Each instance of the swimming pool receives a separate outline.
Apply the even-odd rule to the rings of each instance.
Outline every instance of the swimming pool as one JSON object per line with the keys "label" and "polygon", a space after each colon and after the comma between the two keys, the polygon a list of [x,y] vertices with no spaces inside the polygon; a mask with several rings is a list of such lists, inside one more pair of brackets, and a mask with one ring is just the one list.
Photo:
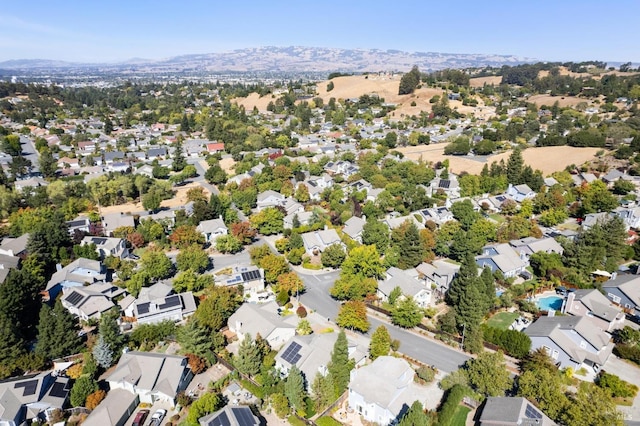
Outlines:
{"label": "swimming pool", "polygon": [[558,311],[562,308],[563,298],[559,296],[550,296],[548,297],[541,298],[536,301],[537,306],[540,310],[547,311],[551,309]]}

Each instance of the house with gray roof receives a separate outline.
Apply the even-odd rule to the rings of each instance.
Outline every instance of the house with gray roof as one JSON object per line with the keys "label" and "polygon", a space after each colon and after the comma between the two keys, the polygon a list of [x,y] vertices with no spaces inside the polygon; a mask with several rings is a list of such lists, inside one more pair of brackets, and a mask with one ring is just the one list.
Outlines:
{"label": "house with gray roof", "polygon": [[604,331],[610,332],[624,327],[625,315],[621,308],[615,305],[605,296],[596,289],[578,289],[568,293],[565,303],[563,305],[563,313],[571,315],[585,317],[597,328]]}
{"label": "house with gray roof", "polygon": [[193,375],[187,363],[187,357],[154,353],[131,351],[122,355],[115,369],[106,378],[111,390],[121,389],[138,396],[141,402],[152,404],[156,401],[165,401],[175,404],[178,393],[184,390],[192,379]]}
{"label": "house with gray roof", "polygon": [[556,426],[556,423],[551,420],[547,416],[528,400],[522,397],[488,397],[481,409],[481,414],[479,420],[480,426]]}
{"label": "house with gray roof", "polygon": [[378,281],[377,296],[384,301],[388,301],[389,296],[393,290],[397,287],[402,291],[402,297],[412,298],[417,305],[423,308],[428,306],[432,300],[432,291],[431,286],[427,286],[424,282],[419,280],[416,270],[414,268],[415,277],[409,271],[404,271],[396,267],[392,267],[387,270],[384,279]]}
{"label": "house with gray roof", "polygon": [[427,208],[418,212],[423,217],[425,221],[431,221],[439,226],[449,221],[454,220],[453,214],[447,206],[442,206],[438,207]]}
{"label": "house with gray roof", "polygon": [[362,243],[362,234],[363,228],[366,223],[366,216],[361,217],[353,216],[347,220],[344,225],[343,232],[353,240]]}
{"label": "house with gray roof", "polygon": [[338,234],[335,229],[326,229],[324,230],[313,231],[301,234],[305,250],[310,256],[318,255],[324,251],[328,247],[334,244],[342,246],[344,250],[347,247],[342,242]]}
{"label": "house with gray roof", "polygon": [[636,229],[640,227],[640,207],[618,207],[612,211],[612,214],[622,219],[627,229],[632,228]]}
{"label": "house with gray roof", "polygon": [[70,390],[69,379],[65,377],[55,377],[49,372],[35,374],[27,375],[11,378],[0,382],[0,424],[9,426],[26,425],[28,421],[49,421],[54,410],[64,408]]}
{"label": "house with gray roof", "polygon": [[19,257],[2,254],[0,254],[0,284],[4,282],[8,275],[11,269],[17,269],[20,263],[20,259]]}
{"label": "house with gray roof", "polygon": [[516,202],[520,203],[526,199],[530,199],[534,198],[536,194],[529,186],[525,184],[515,185],[509,184],[506,194],[514,199]]}
{"label": "house with gray roof", "polygon": [[432,288],[435,286],[434,290],[437,297],[442,298],[448,290],[451,283],[457,274],[461,266],[442,260],[435,260],[431,263],[422,263],[415,268],[418,273],[418,279],[422,280],[427,287]]}
{"label": "house with gray roof", "polygon": [[492,272],[499,271],[507,278],[514,277],[522,273],[529,264],[524,254],[519,254],[513,247],[505,243],[500,244],[494,244],[485,246],[482,250],[482,254],[476,257],[476,262],[479,268],[489,267]]}
{"label": "house with gray roof", "polygon": [[165,283],[156,284],[155,291],[141,292],[137,298],[123,310],[126,316],[136,318],[137,324],[153,324],[167,320],[176,322],[184,319],[194,313],[196,309],[196,303],[192,292],[186,292],[177,294],[173,294],[173,289]]}
{"label": "house with gray roof", "polygon": [[627,310],[636,313],[640,311],[640,275],[626,274],[619,274],[613,273],[611,279],[602,284],[602,288],[603,292],[609,300]]}
{"label": "house with gray roof", "polygon": [[63,268],[57,264],[57,271],[53,274],[46,287],[45,292],[45,298],[54,299],[61,290],[76,287],[82,287],[87,284],[91,284],[100,281],[104,281],[106,276],[106,271],[99,261],[82,258],[78,258]]}
{"label": "house with gray roof", "polygon": [[272,348],[277,349],[294,337],[297,324],[297,318],[289,318],[294,322],[288,322],[282,317],[276,313],[277,305],[273,302],[263,304],[245,303],[229,318],[228,323],[229,330],[237,335],[239,341],[243,341],[247,334],[254,338],[259,334],[269,343]]}
{"label": "house with gray roof", "polygon": [[229,426],[258,426],[261,424],[259,419],[255,416],[249,407],[245,406],[227,406],[215,412],[198,419],[200,426],[218,426],[222,425]]}
{"label": "house with gray roof", "polygon": [[27,246],[30,234],[26,233],[16,238],[9,237],[5,237],[0,244],[0,254],[11,256],[17,256],[19,257],[25,255],[27,250]]}
{"label": "house with gray roof", "polygon": [[196,230],[202,234],[205,238],[205,242],[212,244],[214,244],[216,240],[219,236],[226,235],[228,234],[228,229],[223,220],[221,219],[212,219],[200,222],[196,228]]}
{"label": "house with gray roof", "polygon": [[81,244],[82,246],[86,245],[95,244],[96,248],[96,251],[101,259],[111,256],[122,258],[127,257],[129,252],[124,239],[121,238],[107,237],[87,236],[82,239]]}
{"label": "house with gray roof", "polygon": [[522,256],[523,254],[527,260],[531,255],[538,252],[563,254],[564,249],[554,238],[550,237],[537,238],[531,237],[527,237],[521,239],[509,241],[509,245],[514,248],[514,250]]}
{"label": "house with gray roof", "polygon": [[113,236],[113,231],[121,227],[135,227],[135,223],[133,215],[122,212],[112,213],[106,214],[102,216],[102,224],[105,235],[109,236]]}
{"label": "house with gray roof", "polygon": [[102,313],[107,311],[115,306],[114,300],[119,297],[126,294],[126,290],[107,282],[100,282],[81,287],[69,287],[63,289],[63,296],[61,300],[62,305],[72,314],[77,316],[84,321],[91,319],[100,319]]}
{"label": "house with gray roof", "polygon": [[314,213],[311,211],[303,211],[299,212],[294,212],[285,216],[283,222],[284,229],[293,229],[294,218],[297,216],[300,225],[306,225],[310,224],[312,218]]}
{"label": "house with gray roof", "polygon": [[606,362],[613,349],[614,345],[609,334],[594,327],[587,317],[577,316],[548,316],[540,318],[523,331],[531,338],[531,351],[543,348],[556,364],[561,368],[571,367],[575,370],[585,367],[597,372],[602,365]]}
{"label": "house with gray roof", "polygon": [[400,419],[414,402],[418,401],[425,407],[429,392],[425,387],[414,382],[415,372],[408,362],[403,359],[389,356],[381,356],[368,365],[352,370],[348,390],[348,404],[349,408],[362,416],[366,421],[382,425],[389,425]]}
{"label": "house with gray roof", "polygon": [[268,207],[275,207],[283,205],[286,197],[278,192],[271,190],[267,190],[262,192],[257,195],[257,199],[256,210],[260,211]]}
{"label": "house with gray roof", "polygon": [[82,424],[86,426],[103,426],[107,425],[124,426],[129,418],[132,416],[140,402],[139,396],[136,394],[123,389],[112,389],[107,395],[93,411],[87,417]]}
{"label": "house with gray roof", "polygon": [[331,359],[331,354],[339,333],[316,333],[308,335],[299,335],[294,337],[282,347],[276,356],[275,361],[275,367],[283,378],[288,376],[291,368],[295,365],[302,372],[308,391],[310,391],[312,383],[318,373],[325,377],[328,372],[327,366]]}

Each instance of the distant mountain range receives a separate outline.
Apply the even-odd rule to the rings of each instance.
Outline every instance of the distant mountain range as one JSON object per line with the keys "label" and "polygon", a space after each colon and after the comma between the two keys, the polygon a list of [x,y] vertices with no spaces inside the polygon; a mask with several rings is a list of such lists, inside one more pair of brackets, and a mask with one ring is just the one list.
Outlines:
{"label": "distant mountain range", "polygon": [[137,58],[119,63],[77,63],[51,60],[29,59],[0,62],[0,69],[9,70],[37,70],[88,69],[136,73],[224,72],[324,72],[407,71],[415,64],[424,72],[448,68],[460,68],[511,65],[535,61],[534,59],[508,55],[474,54],[460,54],[425,52],[407,52],[396,50],[325,48],[313,47],[270,47],[248,48],[219,53],[183,55],[161,60],[148,60]]}

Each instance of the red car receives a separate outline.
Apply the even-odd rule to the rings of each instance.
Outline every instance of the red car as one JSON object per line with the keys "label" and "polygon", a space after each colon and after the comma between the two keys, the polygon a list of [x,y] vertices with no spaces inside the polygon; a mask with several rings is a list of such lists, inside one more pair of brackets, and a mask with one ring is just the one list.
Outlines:
{"label": "red car", "polygon": [[132,424],[132,426],[142,426],[144,423],[146,419],[149,414],[149,410],[145,409],[141,410],[137,413],[135,418]]}

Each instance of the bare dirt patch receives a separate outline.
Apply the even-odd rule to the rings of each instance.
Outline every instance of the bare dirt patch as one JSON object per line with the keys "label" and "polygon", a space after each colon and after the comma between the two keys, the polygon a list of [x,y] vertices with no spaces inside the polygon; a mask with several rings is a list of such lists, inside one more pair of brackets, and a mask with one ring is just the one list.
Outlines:
{"label": "bare dirt patch", "polygon": [[528,98],[528,101],[535,104],[539,107],[545,105],[550,107],[557,101],[560,107],[574,107],[580,103],[586,103],[589,105],[593,104],[592,100],[573,96],[554,96],[543,94],[535,95]]}
{"label": "bare dirt patch", "polygon": [[[192,182],[181,187],[175,190],[177,192],[172,199],[162,201],[161,206],[166,208],[182,206],[187,204],[187,191],[192,188],[201,186],[198,183]],[[100,213],[104,214],[121,212],[128,213],[133,213],[140,212],[145,210],[141,202],[131,202],[125,204],[103,207],[100,208]],[[206,194],[209,195],[209,191],[205,188],[203,188]]]}
{"label": "bare dirt patch", "polygon": [[470,81],[470,86],[474,88],[477,88],[482,87],[486,84],[489,85],[493,85],[497,86],[501,84],[502,78],[501,76],[489,76],[487,77],[481,77],[471,78]]}
{"label": "bare dirt patch", "polygon": [[251,111],[255,107],[261,112],[266,112],[268,104],[272,101],[274,102],[278,97],[274,97],[270,94],[262,97],[257,93],[252,93],[248,95],[250,96],[231,99],[231,103],[236,103],[239,105],[243,105],[246,111]]}
{"label": "bare dirt patch", "polygon": [[[563,170],[570,164],[580,165],[587,161],[593,160],[600,148],[579,148],[564,146],[548,147],[530,148],[523,151],[523,157],[526,163],[534,169],[539,169],[546,175]],[[423,161],[436,162],[448,159],[450,163],[450,171],[457,173],[465,171],[471,174],[479,174],[485,164],[490,164],[494,161],[498,162],[503,159],[506,163],[510,155],[510,151],[486,157],[448,156],[443,154],[445,144],[435,144],[401,148],[397,149],[404,154],[406,158],[417,160],[421,157]]]}
{"label": "bare dirt patch", "polygon": [[[224,158],[220,160],[219,164],[222,169],[228,174],[233,174],[235,173],[234,169],[235,169],[236,162],[231,158]],[[208,166],[204,168],[206,169]]]}

